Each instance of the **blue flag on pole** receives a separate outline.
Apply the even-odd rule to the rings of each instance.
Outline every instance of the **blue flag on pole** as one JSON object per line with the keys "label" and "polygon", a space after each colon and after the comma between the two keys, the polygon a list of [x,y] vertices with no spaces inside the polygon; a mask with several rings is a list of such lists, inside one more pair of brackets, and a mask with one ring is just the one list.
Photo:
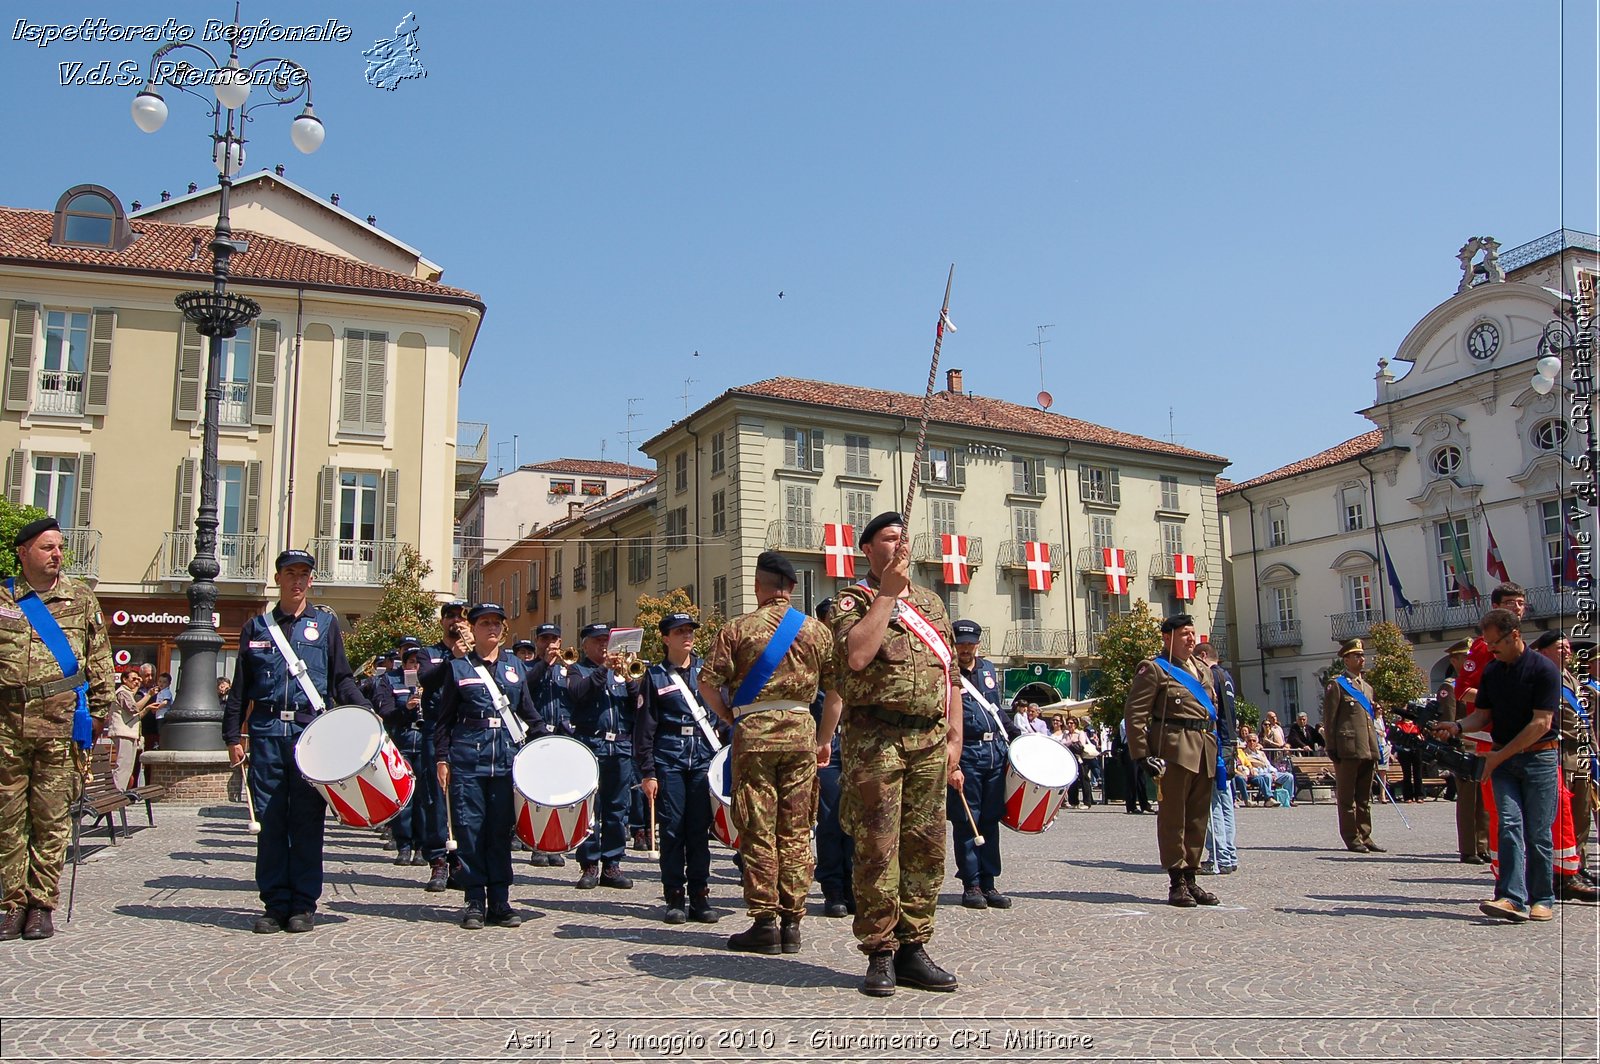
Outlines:
{"label": "blue flag on pole", "polygon": [[1404,595],[1399,578],[1386,545],[1386,541],[1380,531],[1379,535],[1380,543],[1383,553],[1387,579],[1394,597],[1396,609],[1411,611],[1412,605]]}

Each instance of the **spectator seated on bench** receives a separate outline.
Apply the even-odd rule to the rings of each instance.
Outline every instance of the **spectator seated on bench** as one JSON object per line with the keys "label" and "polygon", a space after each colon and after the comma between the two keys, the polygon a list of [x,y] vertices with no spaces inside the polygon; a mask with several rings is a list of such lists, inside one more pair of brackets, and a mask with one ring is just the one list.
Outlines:
{"label": "spectator seated on bench", "polygon": [[1294,793],[1294,774],[1273,765],[1258,737],[1250,735],[1240,751],[1240,760],[1248,769],[1249,784],[1258,789],[1262,802],[1269,803],[1275,800],[1279,807],[1288,807],[1292,804]]}

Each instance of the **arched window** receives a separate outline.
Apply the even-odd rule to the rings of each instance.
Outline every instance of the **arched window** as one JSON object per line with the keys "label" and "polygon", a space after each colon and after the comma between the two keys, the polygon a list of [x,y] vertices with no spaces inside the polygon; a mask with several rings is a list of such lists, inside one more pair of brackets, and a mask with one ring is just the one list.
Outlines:
{"label": "arched window", "polygon": [[70,189],[58,200],[52,230],[51,243],[122,250],[132,242],[133,235],[121,204],[109,190],[97,185],[81,185]]}
{"label": "arched window", "polygon": [[1455,475],[1460,468],[1462,455],[1460,449],[1454,446],[1444,446],[1431,453],[1429,460],[1429,467],[1436,476],[1446,477]]}
{"label": "arched window", "polygon": [[1566,425],[1560,419],[1548,419],[1537,424],[1532,431],[1531,440],[1535,447],[1542,451],[1553,451],[1558,450],[1565,444],[1567,433]]}

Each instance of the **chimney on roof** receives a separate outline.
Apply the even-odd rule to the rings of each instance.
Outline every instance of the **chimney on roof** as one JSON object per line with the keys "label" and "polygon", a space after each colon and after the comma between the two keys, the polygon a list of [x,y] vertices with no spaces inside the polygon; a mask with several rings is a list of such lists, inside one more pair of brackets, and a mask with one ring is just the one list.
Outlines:
{"label": "chimney on roof", "polygon": [[376,222],[376,216],[369,214],[366,219],[367,224],[370,226],[375,226]]}
{"label": "chimney on roof", "polygon": [[192,245],[190,257],[190,261],[197,261],[200,256],[200,250],[202,243],[202,239],[199,235],[192,236]]}
{"label": "chimney on roof", "polygon": [[276,176],[283,177],[285,173],[285,166],[281,163],[274,166],[274,172]]}
{"label": "chimney on roof", "polygon": [[338,206],[340,201],[340,195],[337,193],[333,193],[330,197],[331,205]]}
{"label": "chimney on roof", "polygon": [[583,508],[583,502],[568,502],[568,519],[572,519],[577,517]]}
{"label": "chimney on roof", "polygon": [[194,182],[190,182],[188,185],[188,193],[192,194],[198,191],[198,185]]}
{"label": "chimney on roof", "polygon": [[131,207],[134,212],[138,212],[142,207],[142,203],[138,200],[133,200],[131,206]]}
{"label": "chimney on roof", "polygon": [[160,199],[162,203],[169,201],[171,197],[170,191],[163,190],[160,194]]}
{"label": "chimney on roof", "polygon": [[949,369],[947,372],[947,390],[949,394],[955,395],[959,395],[963,394],[963,373],[961,369]]}
{"label": "chimney on roof", "polygon": [[1375,376],[1376,388],[1376,402],[1381,404],[1388,401],[1389,397],[1388,392],[1395,379],[1393,374],[1389,370],[1389,361],[1385,358],[1379,358],[1378,363],[1378,371]]}

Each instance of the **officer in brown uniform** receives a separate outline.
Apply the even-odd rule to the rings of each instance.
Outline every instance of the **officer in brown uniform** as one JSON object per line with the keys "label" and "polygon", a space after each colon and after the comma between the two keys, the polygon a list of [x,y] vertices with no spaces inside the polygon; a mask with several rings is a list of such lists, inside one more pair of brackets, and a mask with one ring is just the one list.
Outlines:
{"label": "officer in brown uniform", "polygon": [[1163,652],[1138,664],[1125,704],[1125,723],[1130,757],[1158,777],[1157,837],[1160,861],[1169,874],[1168,905],[1182,907],[1219,904],[1217,896],[1197,886],[1196,880],[1210,819],[1211,797],[1217,781],[1219,750],[1215,714],[1215,694],[1211,672],[1191,656],[1198,639],[1191,615],[1177,614],[1166,618],[1161,625]]}
{"label": "officer in brown uniform", "polygon": [[[80,689],[91,720],[91,741],[98,739],[114,697],[115,677],[104,620],[97,599],[85,583],[63,574],[63,538],[53,517],[26,524],[14,538],[22,575],[0,582],[0,874],[1,940],[50,938],[70,831],[70,804],[82,775],[74,749],[74,717],[79,713]],[[44,624],[58,628],[77,665],[67,676],[29,613],[34,611],[45,613]]]}
{"label": "officer in brown uniform", "polygon": [[791,563],[778,552],[766,551],[757,558],[754,587],[757,609],[727,623],[718,631],[698,676],[701,701],[718,717],[734,725],[732,764],[732,823],[737,830],[745,899],[753,926],[728,938],[730,950],[770,954],[799,952],[801,945],[800,927],[814,867],[809,835],[816,817],[818,759],[826,760],[828,745],[819,735],[832,735],[833,721],[824,721],[826,732],[821,732],[809,709],[818,688],[834,670],[834,652],[828,628],[789,605],[797,575]]}
{"label": "officer in brown uniform", "polygon": [[1359,638],[1346,641],[1340,649],[1345,674],[1331,680],[1326,689],[1322,707],[1322,723],[1329,757],[1335,762],[1336,794],[1340,834],[1347,848],[1358,853],[1387,851],[1372,840],[1371,802],[1374,777],[1380,752],[1374,716],[1373,689],[1362,676],[1365,660],[1363,643]]}
{"label": "officer in brown uniform", "polygon": [[938,891],[945,874],[945,794],[948,778],[958,770],[962,745],[961,704],[950,620],[939,597],[910,582],[908,541],[900,514],[892,512],[876,516],[862,531],[858,542],[871,567],[867,580],[836,595],[832,624],[840,667],[837,686],[844,705],[840,823],[855,840],[853,880],[857,906],[853,930],[870,962],[861,990],[870,996],[891,996],[898,984],[939,991],[955,991],[959,981],[928,958],[924,945],[932,936]]}
{"label": "officer in brown uniform", "polygon": [[[1488,820],[1482,797],[1481,785],[1468,781],[1464,783],[1458,780],[1455,789],[1455,815],[1459,858],[1462,863],[1483,864],[1488,850]],[[1449,682],[1440,692],[1440,722],[1446,722],[1465,717],[1471,710],[1471,706],[1463,706],[1458,700],[1455,684]],[[1461,677],[1471,649],[1471,640],[1462,639],[1451,645],[1446,652],[1456,677]]]}

